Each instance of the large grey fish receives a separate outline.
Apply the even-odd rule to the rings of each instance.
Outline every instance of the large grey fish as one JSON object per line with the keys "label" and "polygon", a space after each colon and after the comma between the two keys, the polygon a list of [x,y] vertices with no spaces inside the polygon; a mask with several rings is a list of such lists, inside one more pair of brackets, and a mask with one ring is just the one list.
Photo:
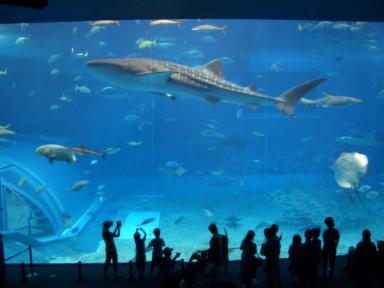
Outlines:
{"label": "large grey fish", "polygon": [[102,80],[115,86],[135,91],[150,92],[162,95],[174,100],[179,97],[184,98],[203,99],[209,102],[214,103],[222,102],[240,105],[246,105],[253,109],[257,108],[260,105],[274,105],[281,111],[289,116],[294,115],[294,104],[326,79],[317,79],[305,82],[284,92],[279,97],[273,97],[262,94],[256,91],[255,85],[251,85],[247,87],[240,86],[224,79],[223,68],[223,64],[221,60],[216,59],[200,67],[191,67],[170,62],[145,58],[127,58],[125,59],[100,59],[87,62],[87,67],[98,77]]}
{"label": "large grey fish", "polygon": [[301,101],[304,105],[317,106],[327,107],[332,106],[344,106],[350,104],[357,104],[362,103],[362,100],[357,98],[346,96],[334,96],[329,94],[325,92],[323,92],[323,98],[312,100],[304,98],[301,99]]}

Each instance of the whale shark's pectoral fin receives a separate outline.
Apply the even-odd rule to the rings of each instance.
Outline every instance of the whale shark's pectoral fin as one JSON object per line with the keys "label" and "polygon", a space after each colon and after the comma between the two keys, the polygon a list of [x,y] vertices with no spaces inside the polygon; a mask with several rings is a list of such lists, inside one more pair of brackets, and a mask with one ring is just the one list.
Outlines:
{"label": "whale shark's pectoral fin", "polygon": [[149,72],[137,73],[136,75],[140,77],[143,80],[149,83],[160,84],[166,84],[173,73],[174,72],[166,71],[164,72]]}
{"label": "whale shark's pectoral fin", "polygon": [[205,97],[206,100],[211,103],[215,103],[213,104],[220,102],[221,100],[221,99],[215,96],[209,96]]}

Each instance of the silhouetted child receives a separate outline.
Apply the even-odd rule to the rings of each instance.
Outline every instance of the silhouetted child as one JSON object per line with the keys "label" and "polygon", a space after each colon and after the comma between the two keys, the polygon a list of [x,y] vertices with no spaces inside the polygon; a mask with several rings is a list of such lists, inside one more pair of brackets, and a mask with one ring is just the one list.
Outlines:
{"label": "silhouetted child", "polygon": [[354,262],[355,249],[356,251],[355,247],[351,246],[348,248],[347,257],[347,261],[345,265],[344,266],[344,270],[349,278],[353,278],[354,271],[354,267],[355,261]]}
{"label": "silhouetted child", "polygon": [[302,241],[300,235],[294,235],[292,241],[292,243],[289,248],[289,263],[288,270],[292,278],[292,282],[295,283],[297,282],[296,279],[299,275],[300,267],[300,260],[301,262],[300,256],[300,252]]}
{"label": "silhouetted child", "polygon": [[159,271],[160,287],[168,288],[173,287],[178,287],[180,280],[180,276],[178,272],[173,268],[175,268],[176,260],[180,255],[180,253],[176,253],[176,254],[172,259],[172,248],[166,247],[163,251],[163,256],[159,264]]}
{"label": "silhouetted child", "polygon": [[335,227],[334,221],[332,217],[327,217],[324,221],[327,227],[327,228],[323,233],[323,241],[322,258],[323,278],[327,280],[327,276],[328,262],[329,264],[329,269],[330,273],[329,275],[329,279],[332,279],[333,277],[335,265],[335,259],[337,251],[337,247],[339,242],[340,236],[339,231]]}
{"label": "silhouetted child", "polygon": [[160,230],[161,229],[157,228],[153,230],[155,237],[155,238],[151,240],[148,246],[149,248],[153,247],[152,256],[152,260],[151,265],[150,272],[151,278],[153,274],[153,271],[159,264],[162,258],[163,251],[162,250],[165,245],[164,239],[160,238]]}
{"label": "silhouetted child", "polygon": [[300,263],[299,288],[311,288],[315,287],[316,283],[317,273],[318,260],[317,249],[313,243],[313,231],[309,229],[305,231],[305,242],[301,245],[300,250]]}
{"label": "silhouetted child", "polygon": [[173,248],[166,247],[163,251],[163,256],[159,264],[159,269],[160,275],[161,275],[170,270],[174,268],[176,263],[177,258],[180,257],[180,253],[178,251],[173,258],[171,257],[172,255]]}
{"label": "silhouetted child", "polygon": [[271,229],[272,228],[266,228],[264,231],[265,239],[260,251],[261,255],[265,256],[265,264],[264,269],[267,277],[268,285],[267,283],[268,288],[275,287],[281,287],[280,270],[279,262],[280,250],[280,242]]}
{"label": "silhouetted child", "polygon": [[375,244],[371,240],[371,235],[370,231],[366,229],[362,233],[362,241],[357,244],[356,249],[354,255],[355,266],[354,270],[355,282],[355,287],[359,288],[362,287],[370,287],[371,278],[376,264],[377,258],[377,252]]}
{"label": "silhouetted child", "polygon": [[[134,234],[134,238],[136,249],[136,265],[138,273],[140,279],[144,279],[145,265],[146,258],[145,251],[145,242],[147,234],[146,233],[142,228],[138,228],[140,229],[136,229],[136,231]],[[143,231],[143,237],[141,237],[139,231]]]}
{"label": "silhouetted child", "polygon": [[112,233],[108,230],[114,225],[113,221],[105,221],[103,222],[102,233],[102,237],[105,243],[106,258],[104,268],[104,279],[108,279],[108,277],[107,273],[112,260],[113,264],[114,278],[117,279],[118,277],[117,269],[118,267],[118,256],[116,247],[114,242],[114,238],[120,236],[120,232],[121,222],[117,221],[115,229]]}

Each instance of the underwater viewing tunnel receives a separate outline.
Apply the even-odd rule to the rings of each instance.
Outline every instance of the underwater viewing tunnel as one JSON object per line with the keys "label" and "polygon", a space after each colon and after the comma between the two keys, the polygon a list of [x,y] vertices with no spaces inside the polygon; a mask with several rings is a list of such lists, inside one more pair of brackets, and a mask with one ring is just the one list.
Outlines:
{"label": "underwater viewing tunnel", "polygon": [[[60,183],[68,178],[80,177],[74,172],[59,173],[60,177],[53,177],[49,174],[52,169],[47,169],[46,162],[42,161],[40,166],[38,161],[29,153],[22,153],[35,146],[29,143],[20,144],[25,148],[14,154],[2,155],[0,159],[0,206],[2,210],[0,216],[0,233],[4,235],[4,239],[16,241],[26,245],[38,246],[64,240],[69,239],[79,234],[104,202],[104,198],[92,197],[92,194],[84,194],[77,199],[76,205],[62,195],[68,193],[67,188]],[[56,173],[60,170],[66,170],[66,166],[55,168]]]}

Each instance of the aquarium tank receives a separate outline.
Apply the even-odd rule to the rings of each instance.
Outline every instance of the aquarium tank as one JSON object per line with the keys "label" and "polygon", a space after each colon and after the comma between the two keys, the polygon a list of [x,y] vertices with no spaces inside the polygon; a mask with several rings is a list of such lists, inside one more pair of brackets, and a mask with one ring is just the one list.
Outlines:
{"label": "aquarium tank", "polygon": [[[4,237],[6,258],[31,245],[35,262],[44,263],[104,262],[105,248],[101,235],[102,224],[105,220],[122,221],[121,235],[116,241],[120,262],[127,262],[135,258],[133,235],[140,226],[147,232],[147,245],[153,236],[153,229],[159,227],[166,244],[187,259],[195,251],[208,248],[210,236],[207,226],[216,222],[221,233],[229,235],[230,260],[240,259],[239,245],[249,229],[255,230],[258,248],[264,241],[264,229],[274,223],[279,225],[282,238],[281,257],[285,258],[293,235],[315,227],[325,229],[324,218],[332,216],[341,235],[338,253],[342,255],[360,240],[362,229],[371,229],[374,241],[383,238],[382,220],[384,216],[383,122],[384,88],[384,27],[382,23],[318,21],[236,20],[141,20],[56,23],[10,24],[0,26],[0,230]],[[24,253],[10,261],[16,263],[26,260]]]}

